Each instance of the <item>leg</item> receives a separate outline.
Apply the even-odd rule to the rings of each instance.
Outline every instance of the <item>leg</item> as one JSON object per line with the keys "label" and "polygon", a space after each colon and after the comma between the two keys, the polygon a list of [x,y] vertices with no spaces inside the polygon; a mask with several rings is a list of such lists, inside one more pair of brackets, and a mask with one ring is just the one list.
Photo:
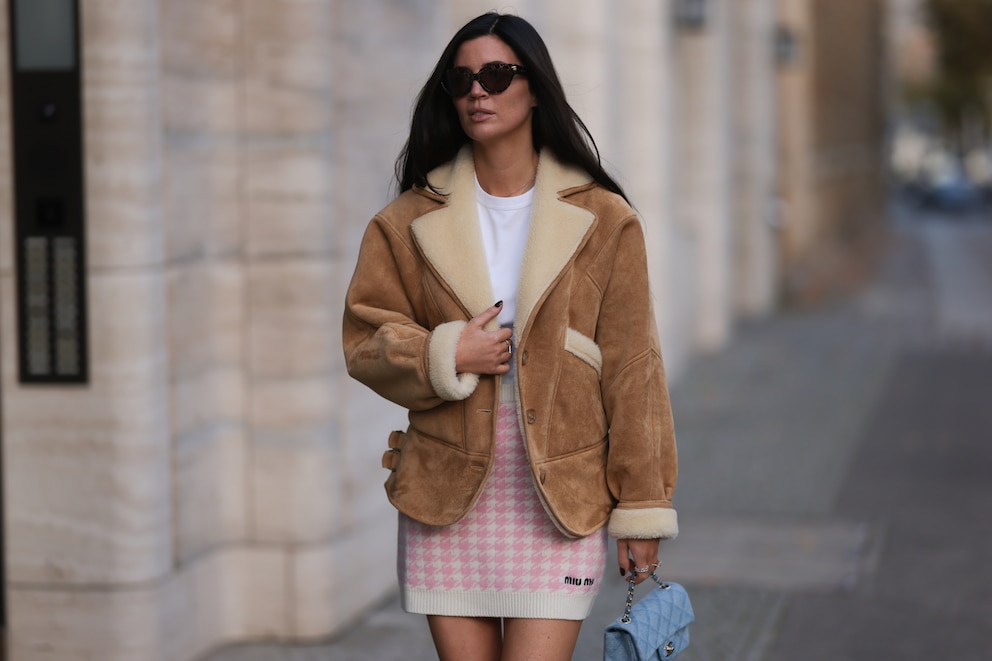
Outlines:
{"label": "leg", "polygon": [[502,661],[571,661],[582,621],[578,620],[532,619],[508,619],[504,619],[504,632]]}
{"label": "leg", "polygon": [[446,616],[427,616],[430,629],[440,661],[499,661],[501,652],[501,624],[499,618],[452,617]]}

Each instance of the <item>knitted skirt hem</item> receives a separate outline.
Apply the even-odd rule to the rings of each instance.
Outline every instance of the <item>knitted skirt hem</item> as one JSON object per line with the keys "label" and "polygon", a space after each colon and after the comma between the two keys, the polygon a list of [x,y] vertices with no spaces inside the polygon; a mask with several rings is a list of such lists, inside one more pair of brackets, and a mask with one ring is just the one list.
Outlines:
{"label": "knitted skirt hem", "polygon": [[522,592],[433,590],[405,588],[401,592],[401,605],[406,612],[428,615],[475,617],[522,618],[577,620],[585,620],[591,611],[596,594],[576,594],[572,595]]}

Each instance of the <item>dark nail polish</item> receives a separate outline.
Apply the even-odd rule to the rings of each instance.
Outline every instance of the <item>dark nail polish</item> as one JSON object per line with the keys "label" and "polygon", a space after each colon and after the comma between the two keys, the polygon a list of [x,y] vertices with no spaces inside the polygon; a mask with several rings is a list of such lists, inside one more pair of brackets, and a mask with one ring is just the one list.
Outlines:
{"label": "dark nail polish", "polygon": [[502,307],[503,303],[503,301],[501,300],[497,302],[496,302],[494,306],[495,307],[500,308],[498,307]]}
{"label": "dark nail polish", "polygon": [[625,576],[625,572],[623,568],[621,568],[619,569],[620,575],[621,577]]}

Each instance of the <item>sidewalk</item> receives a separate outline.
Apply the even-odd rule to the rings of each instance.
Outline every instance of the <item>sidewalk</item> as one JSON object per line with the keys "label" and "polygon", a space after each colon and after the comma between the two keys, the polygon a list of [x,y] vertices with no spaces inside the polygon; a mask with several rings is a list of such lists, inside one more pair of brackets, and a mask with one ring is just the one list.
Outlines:
{"label": "sidewalk", "polygon": [[[754,660],[783,661],[918,659],[987,659],[992,649],[992,524],[992,273],[992,219],[962,223],[912,218],[896,225],[888,255],[874,283],[852,299],[811,312],[789,313],[740,327],[727,350],[697,360],[672,391],[679,440],[681,475],[677,497],[682,535],[662,548],[663,576],[687,585],[698,617],[684,661]],[[393,598],[345,635],[327,643],[307,646],[247,645],[219,650],[204,661],[415,661],[436,659],[424,619],[403,614]],[[600,661],[603,628],[623,610],[624,585],[619,577],[606,583],[580,637],[574,661]]]}

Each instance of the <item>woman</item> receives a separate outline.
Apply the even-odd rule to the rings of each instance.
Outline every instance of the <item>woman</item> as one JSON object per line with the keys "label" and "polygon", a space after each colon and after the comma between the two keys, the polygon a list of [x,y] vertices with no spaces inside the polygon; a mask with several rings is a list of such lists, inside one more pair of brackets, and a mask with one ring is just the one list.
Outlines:
{"label": "woman", "polygon": [[569,659],[600,584],[605,564],[607,532],[616,538],[621,576],[633,571],[639,583],[658,563],[659,541],[678,534],[672,499],[677,473],[676,450],[666,385],[651,307],[642,229],[620,187],[602,168],[590,136],[566,100],[545,45],[533,27],[520,17],[488,13],[469,22],[453,37],[419,96],[408,141],[396,165],[401,194],[369,223],[346,301],[344,343],[349,374],[410,411],[408,430],[391,434],[383,463],[391,472],[385,485],[389,499],[400,510],[398,563],[404,609],[426,614],[440,659]]}

